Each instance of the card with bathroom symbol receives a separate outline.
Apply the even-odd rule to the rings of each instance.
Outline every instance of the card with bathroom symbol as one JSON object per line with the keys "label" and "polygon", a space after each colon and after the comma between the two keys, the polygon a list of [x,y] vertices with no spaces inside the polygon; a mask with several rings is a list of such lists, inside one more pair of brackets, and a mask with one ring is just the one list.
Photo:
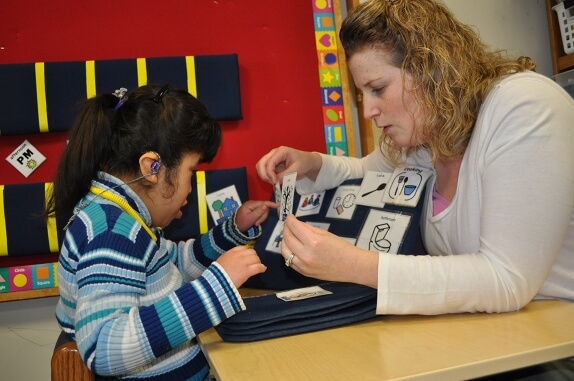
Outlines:
{"label": "card with bathroom symbol", "polygon": [[297,209],[295,215],[298,217],[319,214],[325,195],[325,191],[321,192],[304,195],[301,195]]}
{"label": "card with bathroom symbol", "polygon": [[392,173],[388,172],[384,172],[368,171],[362,181],[361,186],[357,195],[356,204],[380,208],[384,207],[384,203],[383,200],[387,186],[391,179]]}
{"label": "card with bathroom symbol", "polygon": [[358,185],[342,185],[337,188],[326,214],[326,217],[333,218],[351,220],[357,204],[355,203],[360,186]]}
{"label": "card with bathroom symbol", "polygon": [[356,246],[370,251],[390,253],[397,253],[403,240],[411,220],[411,216],[403,213],[397,213],[372,209],[369,213],[362,228],[357,240]]}
{"label": "card with bathroom symbol", "polygon": [[292,172],[283,176],[282,185],[281,196],[280,209],[281,213],[279,217],[281,221],[285,220],[288,214],[292,214],[294,197],[295,187],[297,174],[296,172]]}
{"label": "card with bathroom symbol", "polygon": [[417,204],[423,192],[424,186],[427,181],[432,175],[432,171],[426,168],[414,166],[409,166],[411,167],[398,168],[393,172],[387,185],[385,194],[382,202],[397,205],[415,207]]}

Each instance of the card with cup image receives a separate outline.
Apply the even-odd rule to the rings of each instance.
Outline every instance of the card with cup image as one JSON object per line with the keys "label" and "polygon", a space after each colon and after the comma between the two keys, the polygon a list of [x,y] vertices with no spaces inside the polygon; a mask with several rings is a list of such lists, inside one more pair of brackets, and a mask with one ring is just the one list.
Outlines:
{"label": "card with cup image", "polygon": [[292,172],[284,175],[282,182],[281,198],[280,207],[280,213],[279,220],[284,221],[288,214],[292,214],[295,188],[297,174],[296,172]]}
{"label": "card with cup image", "polygon": [[431,170],[427,168],[415,166],[402,167],[396,168],[387,184],[383,198],[383,203],[387,203],[395,205],[414,207],[418,204],[418,201],[421,196],[426,182],[433,174]]}

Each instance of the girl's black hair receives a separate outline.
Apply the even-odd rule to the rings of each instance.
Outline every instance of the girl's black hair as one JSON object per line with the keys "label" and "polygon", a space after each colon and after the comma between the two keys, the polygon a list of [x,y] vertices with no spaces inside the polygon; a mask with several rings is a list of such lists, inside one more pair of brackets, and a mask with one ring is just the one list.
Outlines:
{"label": "girl's black hair", "polygon": [[200,155],[200,163],[211,162],[215,156],[222,140],[221,130],[218,122],[211,117],[204,105],[186,90],[172,88],[168,86],[144,85],[128,93],[121,99],[111,93],[98,95],[85,101],[70,132],[68,143],[61,157],[54,180],[53,191],[48,201],[46,216],[70,216],[75,206],[89,191],[92,179],[95,179],[98,171],[104,171],[113,175],[136,178],[142,175],[139,169],[139,157],[146,152],[155,151],[160,155],[162,168],[166,169],[166,178],[169,183],[171,175],[180,163],[184,154],[195,153]]}

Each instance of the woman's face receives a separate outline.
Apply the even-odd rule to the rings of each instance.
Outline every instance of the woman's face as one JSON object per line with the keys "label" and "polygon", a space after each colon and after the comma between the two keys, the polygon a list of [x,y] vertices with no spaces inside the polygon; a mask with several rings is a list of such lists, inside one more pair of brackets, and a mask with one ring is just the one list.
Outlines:
{"label": "woman's face", "polygon": [[184,155],[180,164],[177,168],[173,182],[173,186],[169,185],[165,180],[166,173],[160,169],[159,177],[159,181],[150,194],[152,201],[151,205],[147,203],[148,209],[152,217],[153,226],[160,227],[164,227],[170,224],[174,218],[182,218],[182,213],[181,208],[187,204],[187,196],[192,192],[191,180],[194,171],[200,159],[200,155],[196,153],[189,153]]}
{"label": "woman's face", "polygon": [[396,147],[409,147],[421,144],[412,137],[415,126],[413,116],[416,110],[414,101],[411,93],[412,85],[412,78],[407,72],[404,84],[401,70],[390,63],[389,54],[380,49],[364,48],[353,54],[348,60],[348,65],[356,86],[362,93],[364,117],[373,120],[378,128],[391,138]]}

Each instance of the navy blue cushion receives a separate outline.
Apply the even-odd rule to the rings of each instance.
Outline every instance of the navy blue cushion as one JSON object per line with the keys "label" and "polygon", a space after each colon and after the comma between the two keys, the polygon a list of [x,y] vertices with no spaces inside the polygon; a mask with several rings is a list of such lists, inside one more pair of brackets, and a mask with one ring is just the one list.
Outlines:
{"label": "navy blue cushion", "polygon": [[[37,81],[37,68],[35,63],[13,64],[0,64],[0,135],[16,135],[55,131],[66,131],[71,128],[78,106],[87,96],[86,61],[72,61],[68,62],[51,62],[38,65],[38,71],[43,73],[44,81]],[[242,120],[241,101],[240,97],[238,56],[234,54],[221,54],[223,55],[194,56],[196,95],[205,105],[214,118],[221,120]],[[96,93],[112,92],[123,86],[129,90],[138,87],[138,72],[137,59],[94,60]],[[188,89],[188,74],[185,55],[177,57],[145,58],[147,84],[170,84],[175,87]],[[45,94],[45,109],[38,106],[38,94]],[[43,117],[47,119],[47,125],[41,126],[39,121]],[[42,90],[38,92],[37,83],[44,84]]]}
{"label": "navy blue cushion", "polygon": [[234,315],[214,328],[224,341],[237,342],[248,342],[326,329],[369,319],[376,316],[376,303],[377,291],[372,288],[355,284],[336,282],[322,283],[320,287],[332,294],[287,302],[280,299],[274,294],[243,298],[247,310]]}
{"label": "navy blue cushion", "polygon": [[[3,208],[6,230],[7,253],[0,253],[0,255],[7,255],[11,257],[16,257],[41,254],[46,254],[52,252],[58,252],[58,248],[50,249],[47,223],[43,216],[45,209],[45,183],[33,183],[29,184],[23,184],[5,185],[3,192],[4,203],[0,207]],[[56,226],[51,226],[52,232],[56,232],[58,245],[60,247],[64,234],[63,228],[67,221],[66,216],[58,216],[56,220]]]}

